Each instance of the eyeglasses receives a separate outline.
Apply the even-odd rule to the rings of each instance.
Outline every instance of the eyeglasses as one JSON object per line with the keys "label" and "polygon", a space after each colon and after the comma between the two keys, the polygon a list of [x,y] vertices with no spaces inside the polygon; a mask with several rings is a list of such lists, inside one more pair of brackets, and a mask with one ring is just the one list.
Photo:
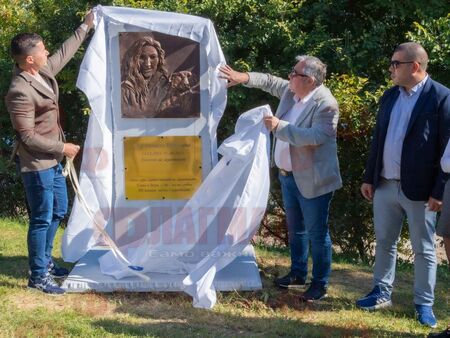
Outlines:
{"label": "eyeglasses", "polygon": [[[390,66],[391,66],[395,69],[397,69],[399,65],[404,64],[409,64],[417,62],[418,61],[405,61],[391,60],[390,62]],[[419,62],[418,62],[419,64],[421,63]]]}
{"label": "eyeglasses", "polygon": [[297,72],[297,69],[296,71],[294,67],[293,67],[290,73],[290,76],[293,77],[298,77],[296,76],[304,77],[308,77],[310,76]]}

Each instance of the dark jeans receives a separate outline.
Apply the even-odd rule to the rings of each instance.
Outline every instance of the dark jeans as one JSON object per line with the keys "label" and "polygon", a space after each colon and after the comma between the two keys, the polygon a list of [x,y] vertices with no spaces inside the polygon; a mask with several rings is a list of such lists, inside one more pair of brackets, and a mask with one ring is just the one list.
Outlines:
{"label": "dark jeans", "polygon": [[[16,170],[17,175],[20,176],[21,176],[20,159],[18,155],[15,155],[14,159]],[[25,201],[27,213],[27,214],[29,217],[31,213],[29,205],[25,195]]]}
{"label": "dark jeans", "polygon": [[32,278],[40,277],[47,272],[47,267],[51,258],[54,238],[60,221],[62,220],[66,213],[68,204],[66,183],[65,178],[62,174],[62,166],[59,164],[54,167],[40,171],[26,172],[22,172],[22,178],[24,183],[27,199],[30,209],[30,217],[28,235],[27,239],[29,258],[29,265]]}
{"label": "dark jeans", "polygon": [[294,275],[306,279],[308,270],[308,264],[309,242],[311,245],[311,251],[313,264],[312,275],[312,282],[323,286],[327,286],[331,267],[331,260],[332,254],[331,241],[329,233],[328,220],[329,207],[333,193],[331,192],[311,199],[303,197],[298,188],[292,175],[286,176],[279,175],[287,221],[291,256],[291,271]]}

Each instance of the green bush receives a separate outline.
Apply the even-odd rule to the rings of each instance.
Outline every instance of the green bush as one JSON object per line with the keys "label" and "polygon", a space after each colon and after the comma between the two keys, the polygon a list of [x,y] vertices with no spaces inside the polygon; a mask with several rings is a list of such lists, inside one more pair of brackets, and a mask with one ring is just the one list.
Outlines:
{"label": "green bush", "polygon": [[[300,1],[266,0],[105,0],[101,4],[172,11],[207,17],[213,21],[228,63],[239,70],[268,72],[286,78],[297,54],[315,55],[327,63],[330,76],[327,82],[340,104],[341,114],[338,133],[339,159],[345,187],[336,192],[333,200],[330,222],[333,239],[345,253],[361,259],[370,259],[373,238],[371,206],[360,197],[359,189],[376,112],[377,99],[388,84],[388,61],[395,45],[408,39],[421,42],[431,54],[430,72],[434,78],[446,84],[450,85],[449,22],[450,2],[438,0],[423,1],[407,0],[400,2],[380,0],[347,1],[313,0]],[[51,52],[78,26],[83,12],[91,1],[57,0],[0,0],[0,16],[3,20],[0,35],[0,69],[4,75],[0,80],[0,90],[5,94],[9,84],[11,65],[8,55],[9,41],[14,34],[27,30],[42,33]],[[69,141],[82,144],[86,128],[86,116],[81,112],[88,107],[84,96],[75,89],[75,80],[83,49],[58,77],[61,89],[60,103],[64,113],[65,128]],[[0,215],[10,215],[23,208],[23,192],[13,168],[6,169],[5,164],[10,152],[12,129],[3,102],[0,102],[0,197],[4,199],[0,205]],[[229,90],[227,108],[219,127],[219,142],[232,133],[239,113],[256,106],[268,103],[276,110],[277,100],[260,91],[239,87]],[[261,236],[274,238],[273,244],[287,243],[277,180],[273,180],[273,187],[268,210],[270,214],[263,222]]]}
{"label": "green bush", "polygon": [[369,83],[368,79],[350,75],[333,75],[328,79],[327,84],[339,103],[340,113],[338,128],[338,152],[341,173],[343,181],[343,187],[335,192],[330,213],[330,225],[333,242],[345,253],[351,257],[368,260],[374,243],[374,237],[371,204],[362,198],[360,192],[361,178],[371,140],[372,129],[375,124],[377,102],[386,86],[381,86],[374,90],[368,88]]}
{"label": "green bush", "polygon": [[[0,100],[0,107],[0,198],[2,202],[0,205],[0,215],[13,216],[18,216],[24,213],[25,208],[24,200],[24,192],[20,182],[20,177],[17,175],[14,164],[9,165],[9,161],[11,152],[14,134],[3,100]],[[3,75],[0,80],[0,91],[3,98],[8,89],[12,71],[12,62],[9,53],[10,39],[16,34],[22,31],[30,31],[36,22],[36,17],[28,9],[32,5],[32,1],[4,0],[0,0],[0,17],[2,21],[2,28],[0,31],[0,71]]]}
{"label": "green bush", "polygon": [[429,72],[434,79],[450,86],[450,12],[448,15],[435,19],[422,20],[421,22],[413,22],[414,30],[407,33],[408,39],[422,44],[429,54]]}
{"label": "green bush", "polygon": [[[6,94],[12,74],[13,62],[9,55],[10,40],[15,35],[21,32],[37,32],[41,34],[50,53],[59,47],[62,42],[71,35],[74,30],[80,24],[85,11],[88,7],[88,1],[59,0],[23,1],[14,0],[10,1],[0,0],[0,16],[2,20],[2,30],[0,30],[0,69],[3,76],[0,80],[0,89],[3,98]],[[0,100],[0,197],[2,201],[0,205],[0,216],[17,216],[25,214],[25,198],[20,176],[16,173],[15,166],[7,166],[11,152],[13,140],[15,134],[12,128],[9,117],[3,100]],[[87,125],[87,117],[82,112],[87,105],[87,101],[82,93],[76,89],[75,84],[79,66],[83,55],[83,48],[82,48],[57,77],[60,85],[60,98],[61,122],[66,133],[67,139],[74,143],[82,144],[84,139]]]}

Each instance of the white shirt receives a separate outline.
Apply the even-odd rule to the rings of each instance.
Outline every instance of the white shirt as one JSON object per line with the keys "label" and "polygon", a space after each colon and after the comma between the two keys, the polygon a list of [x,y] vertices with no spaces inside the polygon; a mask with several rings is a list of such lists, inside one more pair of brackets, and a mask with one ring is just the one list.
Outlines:
{"label": "white shirt", "polygon": [[448,142],[440,162],[442,170],[447,173],[450,173],[450,139],[449,142]]}
{"label": "white shirt", "polygon": [[45,87],[51,92],[54,93],[54,91],[48,83],[49,82],[45,81],[39,73],[34,74],[36,75],[30,75],[32,76],[40,83]]}
{"label": "white shirt", "polygon": [[[289,122],[289,124],[294,124],[300,117],[304,111],[305,107],[319,87],[317,87],[302,99],[295,95],[293,99],[295,103],[290,110],[283,115],[280,119]],[[292,171],[292,166],[290,154],[289,149],[289,143],[278,139],[277,138],[276,142],[274,155],[275,163],[277,167],[286,171]]]}
{"label": "white shirt", "polygon": [[400,93],[392,109],[388,128],[384,146],[383,157],[383,167],[381,172],[381,176],[387,179],[393,179],[400,180],[400,174],[401,158],[403,143],[405,137],[411,114],[418,99],[428,78],[428,74],[422,81],[417,84],[408,92],[402,87],[399,88]]}

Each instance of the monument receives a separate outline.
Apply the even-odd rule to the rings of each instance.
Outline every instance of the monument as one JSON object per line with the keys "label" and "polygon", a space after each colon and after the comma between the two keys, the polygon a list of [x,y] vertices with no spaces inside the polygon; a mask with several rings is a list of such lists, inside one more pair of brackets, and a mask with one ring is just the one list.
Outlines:
{"label": "monument", "polygon": [[[211,307],[215,304],[215,295],[202,299],[202,276],[195,275],[195,266],[228,243],[237,244],[228,238],[227,227],[236,216],[236,206],[216,204],[186,208],[187,203],[199,200],[196,193],[217,162],[216,128],[226,106],[226,83],[218,77],[218,69],[225,61],[211,21],[190,15],[125,8],[96,6],[96,30],[81,66],[77,85],[87,96],[92,109],[84,148],[80,177],[81,189],[95,217],[89,217],[76,199],[68,225],[63,238],[63,259],[78,263],[63,285],[69,292],[98,291],[186,291],[194,297],[194,306]],[[252,245],[232,246],[233,255],[216,267],[211,259],[211,290],[253,290],[262,287]],[[164,265],[148,263],[153,269],[144,271],[148,279],[104,273],[114,262],[114,258],[100,266],[99,259],[105,262],[110,252],[98,226],[105,229],[126,257],[134,257],[144,237],[146,248],[144,254],[159,252],[155,260],[164,261]],[[247,217],[250,223],[262,216],[264,197],[249,210]],[[194,246],[199,255],[182,259],[187,268],[174,271],[171,266],[180,267],[180,253],[192,252]],[[140,266],[129,266],[135,270],[145,269]]]}

